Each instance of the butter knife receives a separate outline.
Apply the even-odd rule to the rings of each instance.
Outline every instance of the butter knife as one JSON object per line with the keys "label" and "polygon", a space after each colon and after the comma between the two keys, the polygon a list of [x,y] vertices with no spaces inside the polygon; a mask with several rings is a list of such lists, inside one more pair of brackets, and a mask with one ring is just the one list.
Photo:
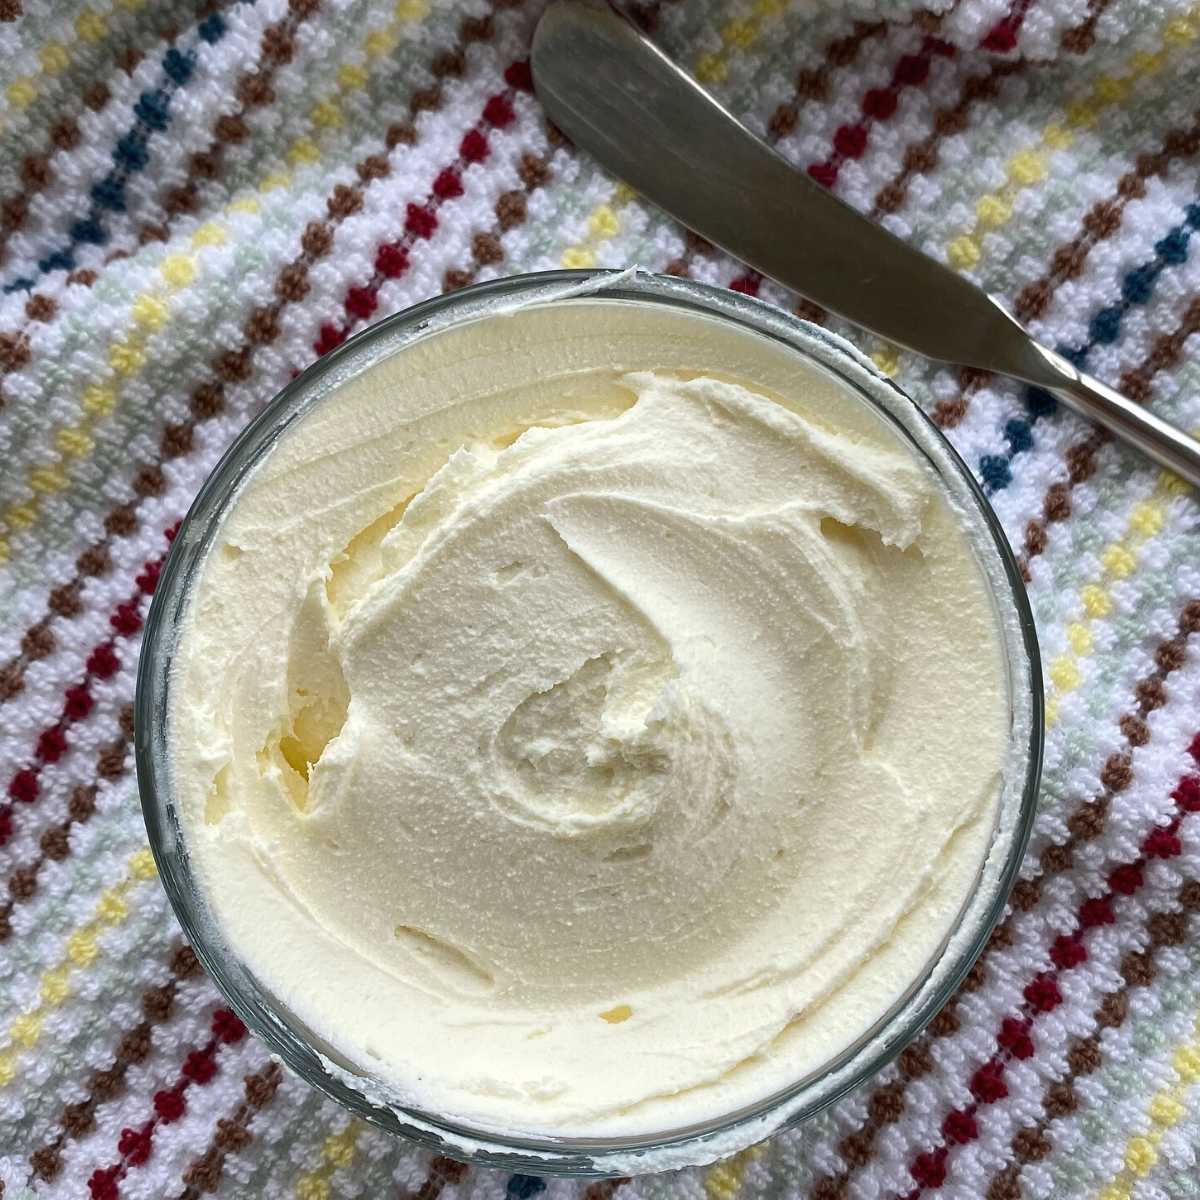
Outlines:
{"label": "butter knife", "polygon": [[849,321],[928,358],[984,369],[1036,385],[1200,489],[1200,442],[1074,366],[1057,352],[1037,342],[993,297],[857,212],[795,168],[758,138],[604,0],[555,0],[542,16],[534,35],[531,63],[536,92],[550,118],[577,145],[654,204],[745,263]]}

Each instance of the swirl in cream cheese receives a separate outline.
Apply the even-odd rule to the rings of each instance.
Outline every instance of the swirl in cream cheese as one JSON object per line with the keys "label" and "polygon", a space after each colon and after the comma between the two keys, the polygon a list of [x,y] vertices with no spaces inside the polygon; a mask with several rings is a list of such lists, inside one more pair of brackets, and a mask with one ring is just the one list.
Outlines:
{"label": "swirl in cream cheese", "polygon": [[[580,302],[466,327],[421,343],[319,406],[282,439],[228,512],[193,598],[176,670],[173,761],[196,855],[225,934],[253,971],[346,1059],[379,1076],[404,1100],[485,1126],[553,1133],[643,1132],[705,1118],[760,1098],[828,1060],[892,1004],[943,939],[988,849],[1004,743],[1004,695],[998,639],[984,580],[933,475],[855,398],[776,348],[679,313],[629,320],[628,307]],[[467,363],[480,372],[437,404],[424,389]]]}

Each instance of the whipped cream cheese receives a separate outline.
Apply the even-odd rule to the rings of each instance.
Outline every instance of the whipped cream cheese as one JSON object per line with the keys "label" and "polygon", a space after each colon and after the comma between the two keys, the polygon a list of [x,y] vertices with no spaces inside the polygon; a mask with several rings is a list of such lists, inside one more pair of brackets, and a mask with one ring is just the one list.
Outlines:
{"label": "whipped cream cheese", "polygon": [[195,582],[175,655],[170,721],[173,779],[194,864],[224,938],[262,983],[343,1062],[376,1079],[396,1101],[487,1129],[549,1135],[644,1135],[711,1119],[757,1101],[819,1069],[878,1020],[920,975],[947,936],[990,847],[1008,730],[1002,649],[986,581],[935,476],[887,423],[835,378],[773,340],[686,311],[582,298],[461,325],[423,339],[339,387],[289,427],[232,501]]}

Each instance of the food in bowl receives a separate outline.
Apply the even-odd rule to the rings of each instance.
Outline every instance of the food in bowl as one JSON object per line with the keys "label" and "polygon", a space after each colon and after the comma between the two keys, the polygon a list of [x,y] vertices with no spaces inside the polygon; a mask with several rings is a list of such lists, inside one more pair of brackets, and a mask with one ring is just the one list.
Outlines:
{"label": "food in bowl", "polygon": [[596,293],[525,305],[451,324],[342,379],[292,417],[218,506],[181,607],[169,675],[166,759],[183,841],[220,941],[287,1013],[389,1104],[504,1137],[622,1139],[708,1124],[779,1094],[838,1060],[901,1003],[943,951],[994,850],[1014,772],[1011,678],[996,585],[959,503],[910,439],[836,375],[777,340],[699,311]]}

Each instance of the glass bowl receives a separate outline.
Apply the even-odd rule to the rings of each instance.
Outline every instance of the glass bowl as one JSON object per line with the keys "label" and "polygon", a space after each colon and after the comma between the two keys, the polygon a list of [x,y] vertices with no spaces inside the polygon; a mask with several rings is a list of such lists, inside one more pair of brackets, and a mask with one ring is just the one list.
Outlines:
{"label": "glass bowl", "polygon": [[[1043,744],[1043,694],[1034,624],[1018,568],[993,511],[969,471],[939,431],[907,396],[843,339],[749,297],[694,282],[640,272],[554,271],[483,283],[412,307],[369,327],[309,368],[286,387],[235,441],[201,489],[173,544],[149,612],[137,678],[135,747],[138,780],[150,843],[172,906],[201,961],[238,1014],[299,1076],[372,1123],[429,1147],[496,1168],[561,1175],[619,1175],[701,1163],[752,1144],[830,1104],[891,1061],[942,1007],[977,958],[1003,908],[1018,869],[1034,815]],[[750,1106],[703,1124],[622,1138],[508,1136],[472,1128],[433,1113],[387,1103],[367,1078],[281,1004],[226,944],[192,865],[171,782],[168,721],[172,662],[190,592],[223,514],[245,480],[292,422],[346,381],[422,339],[463,322],[494,316],[515,306],[568,303],[582,293],[590,301],[671,306],[734,324],[776,341],[831,374],[885,419],[938,474],[989,585],[1007,670],[1010,734],[990,852],[950,932],[921,974],[877,1022],[823,1068]]]}

